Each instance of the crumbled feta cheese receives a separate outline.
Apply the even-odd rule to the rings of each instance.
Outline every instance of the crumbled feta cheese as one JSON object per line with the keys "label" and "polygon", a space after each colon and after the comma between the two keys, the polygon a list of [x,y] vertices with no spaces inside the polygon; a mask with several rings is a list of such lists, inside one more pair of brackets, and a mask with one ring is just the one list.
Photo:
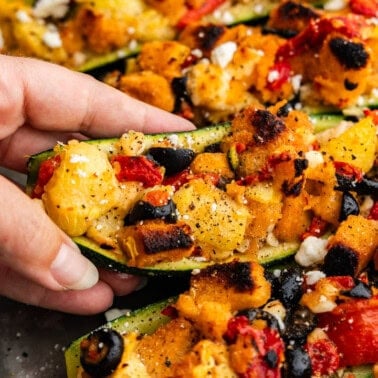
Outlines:
{"label": "crumbled feta cheese", "polygon": [[302,80],[302,75],[298,74],[291,77],[290,81],[292,85],[293,89],[295,93],[298,93],[300,89]]}
{"label": "crumbled feta cheese", "polygon": [[227,24],[231,24],[233,23],[235,19],[232,13],[228,11],[223,11],[217,10],[213,13],[213,17],[223,23]]}
{"label": "crumbled feta cheese", "polygon": [[83,52],[77,51],[79,52],[75,52],[73,56],[74,65],[76,66],[80,66],[80,65],[84,64],[87,58],[86,54],[83,53]]}
{"label": "crumbled feta cheese", "polygon": [[280,75],[279,71],[277,70],[272,70],[270,71],[269,72],[267,78],[268,83],[272,83],[279,79]]}
{"label": "crumbled feta cheese", "polygon": [[138,44],[137,40],[133,39],[129,42],[128,48],[131,50],[136,50],[138,48]]}
{"label": "crumbled feta cheese", "polygon": [[332,11],[336,11],[341,10],[345,8],[347,4],[347,1],[345,0],[329,0],[331,1],[327,1],[323,6],[325,10]]}
{"label": "crumbled feta cheese", "polygon": [[311,309],[314,313],[318,313],[329,312],[333,310],[337,305],[335,302],[329,299],[324,295],[320,295],[319,300]]}
{"label": "crumbled feta cheese", "polygon": [[212,63],[216,64],[223,68],[225,68],[231,61],[237,49],[237,45],[234,41],[230,41],[222,44],[213,49],[211,53],[211,59]]}
{"label": "crumbled feta cheese", "polygon": [[108,310],[104,313],[107,322],[109,322],[119,317],[127,314],[131,312],[130,311],[129,309],[124,309],[112,308]]}
{"label": "crumbled feta cheese", "polygon": [[326,246],[328,241],[325,239],[318,238],[314,236],[309,236],[301,243],[300,247],[295,256],[296,262],[300,265],[306,267],[323,262],[325,256],[327,252]]}
{"label": "crumbled feta cheese", "polygon": [[312,270],[314,271],[309,271],[305,273],[305,278],[306,284],[310,286],[315,284],[316,282],[322,278],[326,277],[326,276],[322,271],[316,270]]}
{"label": "crumbled feta cheese", "polygon": [[69,163],[74,163],[89,162],[89,160],[87,156],[83,155],[76,154],[72,154],[69,161],[71,162]]}
{"label": "crumbled feta cheese", "polygon": [[197,58],[201,58],[203,57],[203,53],[202,50],[201,50],[197,48],[195,50],[194,48],[191,52],[191,54]]}
{"label": "crumbled feta cheese", "polygon": [[308,162],[308,166],[309,168],[313,168],[323,163],[324,163],[324,159],[322,153],[318,151],[309,151],[305,153],[305,157]]}
{"label": "crumbled feta cheese", "polygon": [[60,37],[60,35],[58,31],[53,25],[49,25],[48,29],[44,34],[42,38],[43,41],[48,47],[53,48],[58,48],[62,47],[62,41]]}
{"label": "crumbled feta cheese", "polygon": [[28,13],[22,10],[18,10],[16,13],[16,17],[17,21],[21,22],[22,23],[27,23],[31,21],[31,18]]}
{"label": "crumbled feta cheese", "polygon": [[168,138],[169,142],[173,145],[171,146],[177,146],[179,142],[179,138],[177,134],[172,134],[168,136]]}
{"label": "crumbled feta cheese", "polygon": [[41,18],[53,17],[54,18],[63,18],[66,14],[69,8],[70,0],[38,0],[34,6],[33,13],[36,17]]}

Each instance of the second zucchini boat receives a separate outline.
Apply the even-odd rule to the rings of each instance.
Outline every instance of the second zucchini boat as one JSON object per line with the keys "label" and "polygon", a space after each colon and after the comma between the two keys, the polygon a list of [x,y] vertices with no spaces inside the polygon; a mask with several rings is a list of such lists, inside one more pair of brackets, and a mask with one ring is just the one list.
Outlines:
{"label": "second zucchini boat", "polygon": [[[315,135],[313,124],[308,116],[282,103],[270,108],[249,107],[235,117],[232,123],[201,129],[189,133],[146,135],[130,131],[119,139],[85,142],[71,141],[66,145],[58,144],[53,150],[31,157],[29,163],[28,193],[41,202],[49,216],[69,235],[75,240],[85,254],[99,265],[121,271],[138,272],[144,274],[171,274],[199,269],[211,264],[233,260],[272,263],[294,254],[299,249],[304,265],[311,259],[322,259],[327,251],[337,249],[340,242],[352,249],[357,261],[346,268],[357,274],[369,263],[378,244],[376,210],[377,183],[374,177],[374,166],[376,159],[376,127],[371,116],[356,123],[341,122],[340,126]],[[364,240],[356,239],[353,232],[358,229],[364,229]],[[317,257],[308,256],[310,248],[318,250]],[[331,270],[333,258],[328,263]]]}

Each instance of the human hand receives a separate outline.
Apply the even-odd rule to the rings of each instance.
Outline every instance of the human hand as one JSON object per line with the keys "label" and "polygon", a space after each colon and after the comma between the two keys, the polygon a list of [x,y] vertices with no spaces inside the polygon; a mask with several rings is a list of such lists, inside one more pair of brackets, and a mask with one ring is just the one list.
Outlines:
{"label": "human hand", "polygon": [[[73,72],[55,65],[27,58],[0,56],[0,165],[25,173],[27,156],[53,146],[58,141],[65,142],[71,138],[106,137],[117,136],[129,129],[145,132],[172,131],[195,129],[190,122],[136,100],[84,74]],[[135,289],[140,283],[140,279],[134,276],[98,271],[94,265],[82,255],[77,247],[49,218],[39,204],[31,199],[14,184],[0,176],[0,293],[12,299],[39,306],[66,312],[81,314],[90,314],[100,312],[111,306],[114,295],[124,295]]]}

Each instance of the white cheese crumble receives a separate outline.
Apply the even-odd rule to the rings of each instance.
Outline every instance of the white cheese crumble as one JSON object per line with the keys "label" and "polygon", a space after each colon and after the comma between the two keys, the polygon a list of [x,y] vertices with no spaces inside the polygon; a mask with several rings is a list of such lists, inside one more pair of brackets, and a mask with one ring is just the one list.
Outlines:
{"label": "white cheese crumble", "polygon": [[329,0],[331,1],[327,1],[324,5],[324,9],[330,11],[336,11],[344,9],[347,5],[347,1],[345,0]]}
{"label": "white cheese crumble", "polygon": [[33,13],[36,17],[41,18],[53,17],[54,18],[63,18],[66,14],[69,8],[70,0],[38,0],[34,6]]}
{"label": "white cheese crumble", "polygon": [[211,53],[211,59],[212,63],[216,64],[223,68],[225,68],[231,61],[237,49],[237,45],[234,41],[230,41],[222,44],[213,49]]}
{"label": "white cheese crumble", "polygon": [[48,26],[48,30],[46,31],[42,37],[43,42],[49,47],[52,48],[58,48],[62,47],[62,41],[60,37],[60,35],[56,27],[51,24],[51,25]]}
{"label": "white cheese crumble", "polygon": [[22,10],[18,10],[16,13],[16,17],[17,21],[21,22],[22,23],[27,23],[31,21],[31,18],[28,13]]}
{"label": "white cheese crumble", "polygon": [[104,317],[105,316],[107,322],[109,322],[121,316],[126,315],[130,313],[130,310],[128,309],[124,309],[112,308],[108,310],[104,313]]}
{"label": "white cheese crumble", "polygon": [[74,163],[89,162],[89,160],[87,156],[78,154],[72,154],[69,161],[71,162],[69,163]]}
{"label": "white cheese crumble", "polygon": [[324,160],[323,155],[321,152],[317,151],[309,151],[305,153],[305,158],[308,162],[308,166],[309,168],[313,168],[319,165],[324,163]]}
{"label": "white cheese crumble", "polygon": [[295,93],[298,93],[301,87],[302,77],[303,76],[299,74],[291,77],[290,81],[292,86]]}
{"label": "white cheese crumble", "polygon": [[307,285],[311,286],[313,285],[322,278],[325,278],[326,276],[322,271],[316,270],[312,270],[314,271],[309,271],[305,273],[305,281]]}
{"label": "white cheese crumble", "polygon": [[196,48],[197,49],[193,49],[191,52],[192,55],[197,58],[201,58],[203,57],[203,53],[201,49]]}
{"label": "white cheese crumble", "polygon": [[314,236],[309,236],[302,242],[295,256],[296,262],[300,265],[306,267],[323,262],[325,256],[327,252],[326,248],[328,241],[325,239],[318,238]]}

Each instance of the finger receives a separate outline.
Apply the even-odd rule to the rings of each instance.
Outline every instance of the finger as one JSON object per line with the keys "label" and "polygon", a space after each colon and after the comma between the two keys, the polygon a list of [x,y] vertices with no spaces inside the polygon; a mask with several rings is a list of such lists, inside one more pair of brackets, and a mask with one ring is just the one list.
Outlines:
{"label": "finger", "polygon": [[0,264],[0,294],[14,300],[28,304],[53,310],[82,315],[89,315],[99,313],[108,309],[113,304],[113,291],[107,284],[101,281],[91,288],[80,291],[69,290],[63,291],[56,291],[48,289],[27,279],[18,273],[11,270],[4,265]]}
{"label": "finger", "polygon": [[[0,87],[6,96],[0,106],[2,129],[0,133],[0,138],[3,138],[11,125],[16,125],[20,126],[27,122],[32,126],[41,130],[81,132],[92,137],[101,136],[114,136],[119,135],[129,129],[147,132],[188,130],[195,128],[189,121],[136,100],[113,88],[85,74],[72,71],[60,66],[28,58],[17,58],[1,56],[0,61],[0,71],[4,73],[0,78]],[[23,114],[23,119],[18,115]]]}
{"label": "finger", "polygon": [[0,176],[0,206],[1,210],[0,215],[0,262],[15,271],[41,285],[52,290],[77,289],[86,289],[95,285],[98,280],[98,272],[95,266],[81,254],[79,250],[69,238],[51,221],[38,202],[27,197],[17,186]]}
{"label": "finger", "polygon": [[66,143],[68,140],[75,139],[81,140],[86,139],[82,134],[76,133],[47,132],[38,130],[26,126],[19,129],[12,134],[12,136],[0,141],[0,164],[7,168],[26,173],[27,169],[27,161],[28,157],[36,153],[49,149],[58,142]]}
{"label": "finger", "polygon": [[118,296],[123,296],[128,294],[135,290],[137,290],[144,286],[146,282],[146,278],[137,276],[124,273],[118,273],[107,270],[102,269],[100,272],[100,279],[108,284],[112,288],[115,295]]}

